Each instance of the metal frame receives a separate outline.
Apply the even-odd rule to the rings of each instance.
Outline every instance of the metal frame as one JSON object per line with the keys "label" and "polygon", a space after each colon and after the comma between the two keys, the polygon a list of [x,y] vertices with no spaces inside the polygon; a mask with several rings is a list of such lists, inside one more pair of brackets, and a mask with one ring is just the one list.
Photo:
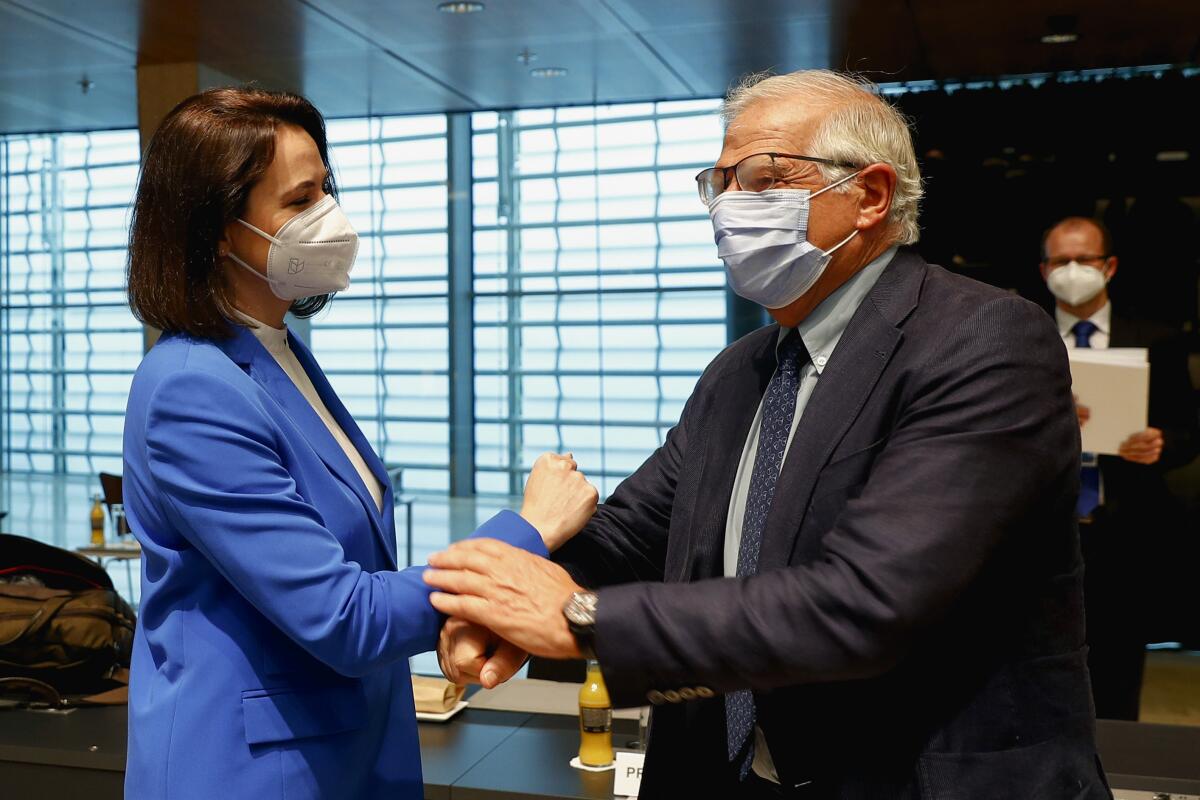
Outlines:
{"label": "metal frame", "polygon": [[471,117],[469,113],[449,113],[447,151],[448,171],[449,341],[450,480],[449,488],[451,496],[466,496],[475,494],[474,405],[474,341],[473,276],[474,246]]}
{"label": "metal frame", "polygon": [[[137,162],[127,159],[97,160],[92,156],[97,144],[95,137],[108,132],[8,136],[3,138],[4,185],[26,191],[27,201],[24,206],[3,208],[4,239],[3,288],[3,329],[0,333],[0,349],[4,349],[2,422],[3,468],[10,472],[15,466],[14,454],[27,456],[31,461],[20,470],[63,474],[72,468],[72,459],[83,457],[89,473],[98,468],[95,459],[118,460],[120,452],[96,447],[93,437],[101,433],[94,422],[122,415],[115,409],[93,407],[97,397],[93,378],[132,375],[136,362],[125,368],[93,368],[97,354],[91,336],[133,334],[140,342],[142,329],[131,318],[128,326],[103,327],[95,324],[98,312],[125,308],[124,302],[107,298],[121,289],[115,286],[92,287],[95,256],[122,252],[122,245],[92,244],[90,220],[83,245],[64,247],[68,214],[92,215],[126,208],[125,203],[91,202],[94,190],[110,187],[93,176],[92,170],[134,167]],[[49,338],[48,366],[17,365],[9,347],[12,337],[23,335]],[[47,287],[35,289],[13,286],[12,263],[14,257],[35,257],[48,261]],[[14,404],[14,379],[31,381],[41,375],[48,383],[46,405],[35,408],[27,399],[19,407]],[[47,444],[16,446],[11,421],[14,413],[48,421],[32,435],[44,438]],[[35,232],[27,232],[19,249],[13,249],[10,214],[41,222],[40,243]],[[22,313],[47,315],[46,326],[35,331],[14,329],[12,315]],[[81,366],[67,367],[68,361],[79,360],[79,352],[67,353],[68,338],[83,335],[87,340]],[[83,193],[83,201],[67,205],[64,189],[64,176],[72,176]],[[21,169],[11,170],[12,141],[30,141]],[[68,163],[67,141],[81,137],[81,157]],[[37,470],[32,459],[38,456],[49,456]],[[71,379],[81,377],[86,387],[71,387]],[[84,446],[70,442],[73,436],[85,437]],[[74,260],[83,261],[82,271],[68,263]],[[82,317],[81,322],[68,323],[73,314]],[[73,434],[69,420],[83,429]],[[111,145],[123,149],[125,144],[117,140]],[[68,407],[68,398],[74,399],[76,407]]]}

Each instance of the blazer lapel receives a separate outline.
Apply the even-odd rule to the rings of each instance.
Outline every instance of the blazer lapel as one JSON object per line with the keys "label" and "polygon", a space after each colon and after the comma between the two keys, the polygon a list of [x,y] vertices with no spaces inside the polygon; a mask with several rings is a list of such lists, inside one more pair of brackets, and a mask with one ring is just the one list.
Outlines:
{"label": "blazer lapel", "polygon": [[[308,443],[331,471],[352,490],[368,514],[372,527],[395,567],[395,538],[388,542],[380,512],[357,471],[317,412],[275,360],[247,328],[237,326],[235,337],[225,348],[230,357],[248,370],[250,377],[262,385],[301,432]],[[378,460],[334,393],[307,350],[297,346],[297,340],[289,333],[289,342],[323,402],[363,457],[378,479],[382,473],[382,483],[385,488],[384,511],[390,509],[390,487],[381,464],[371,464]]]}
{"label": "blazer lapel", "polygon": [[394,503],[390,478],[384,464],[338,396],[305,344],[289,331],[289,345],[312,382],[320,398],[363,459],[371,473],[383,488],[382,508],[378,508],[355,469],[350,465],[356,483],[352,483],[359,495],[371,516],[376,531],[395,564],[397,557],[394,524],[394,515],[391,511]]}
{"label": "blazer lapel", "polygon": [[692,531],[685,537],[686,551],[669,566],[666,572],[666,581],[691,581],[723,575],[723,550],[729,503],[739,463],[751,425],[776,366],[775,346],[778,338],[778,325],[773,325],[763,331],[763,340],[750,359],[717,377],[722,389],[713,392],[713,405],[705,414],[709,429],[700,458],[699,490],[692,515]]}
{"label": "blazer lapel", "polygon": [[888,266],[849,323],[804,410],[783,466],[767,521],[759,559],[759,572],[786,566],[789,562],[813,488],[820,473],[836,446],[860,412],[902,337],[898,325],[914,306],[925,271],[924,262],[918,257],[902,252]]}

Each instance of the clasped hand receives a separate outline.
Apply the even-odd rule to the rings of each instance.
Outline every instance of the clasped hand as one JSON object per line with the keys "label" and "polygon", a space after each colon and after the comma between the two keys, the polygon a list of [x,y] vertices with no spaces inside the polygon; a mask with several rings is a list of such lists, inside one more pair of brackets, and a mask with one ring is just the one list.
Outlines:
{"label": "clasped hand", "polygon": [[[448,680],[460,684],[477,682],[489,689],[511,678],[530,654],[551,658],[577,658],[582,656],[561,612],[571,593],[583,590],[561,567],[546,559],[493,539],[472,539],[452,544],[447,550],[431,555],[424,580],[437,590],[430,596],[434,608],[450,617],[442,628],[438,648],[439,665]],[[521,515],[540,532],[548,550],[554,551],[578,532],[595,511],[598,493],[577,468],[573,457],[547,453],[538,458],[527,482]]]}

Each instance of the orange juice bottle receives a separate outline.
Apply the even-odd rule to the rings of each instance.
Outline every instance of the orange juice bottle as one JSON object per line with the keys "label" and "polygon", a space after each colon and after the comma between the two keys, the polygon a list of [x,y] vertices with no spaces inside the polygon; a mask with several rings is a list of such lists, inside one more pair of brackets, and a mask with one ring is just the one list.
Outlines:
{"label": "orange juice bottle", "polygon": [[92,508],[90,513],[91,529],[91,546],[102,547],[105,542],[105,514],[99,494],[95,494]]}
{"label": "orange juice bottle", "polygon": [[598,661],[589,660],[587,666],[587,676],[579,695],[581,743],[579,753],[579,761],[586,766],[607,766],[615,760],[612,745],[612,708],[608,692],[604,682]]}

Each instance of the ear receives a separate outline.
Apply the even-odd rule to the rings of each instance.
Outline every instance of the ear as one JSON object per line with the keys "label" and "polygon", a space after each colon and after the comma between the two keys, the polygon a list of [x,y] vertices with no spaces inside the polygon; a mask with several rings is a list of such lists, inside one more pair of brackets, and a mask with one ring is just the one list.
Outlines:
{"label": "ear", "polygon": [[217,252],[219,258],[225,258],[232,250],[232,225],[236,223],[230,223],[225,226],[220,237],[217,241]]}
{"label": "ear", "polygon": [[855,180],[862,189],[862,196],[859,202],[856,226],[859,230],[868,230],[886,222],[891,206],[897,180],[896,172],[890,164],[875,163],[863,168]]}
{"label": "ear", "polygon": [[1108,272],[1107,270],[1108,280],[1111,280],[1117,274],[1118,260],[1117,256],[1110,256],[1107,262]]}
{"label": "ear", "polygon": [[1044,261],[1040,262],[1039,269],[1043,282],[1047,280],[1050,272],[1050,268],[1047,262],[1043,260]]}

